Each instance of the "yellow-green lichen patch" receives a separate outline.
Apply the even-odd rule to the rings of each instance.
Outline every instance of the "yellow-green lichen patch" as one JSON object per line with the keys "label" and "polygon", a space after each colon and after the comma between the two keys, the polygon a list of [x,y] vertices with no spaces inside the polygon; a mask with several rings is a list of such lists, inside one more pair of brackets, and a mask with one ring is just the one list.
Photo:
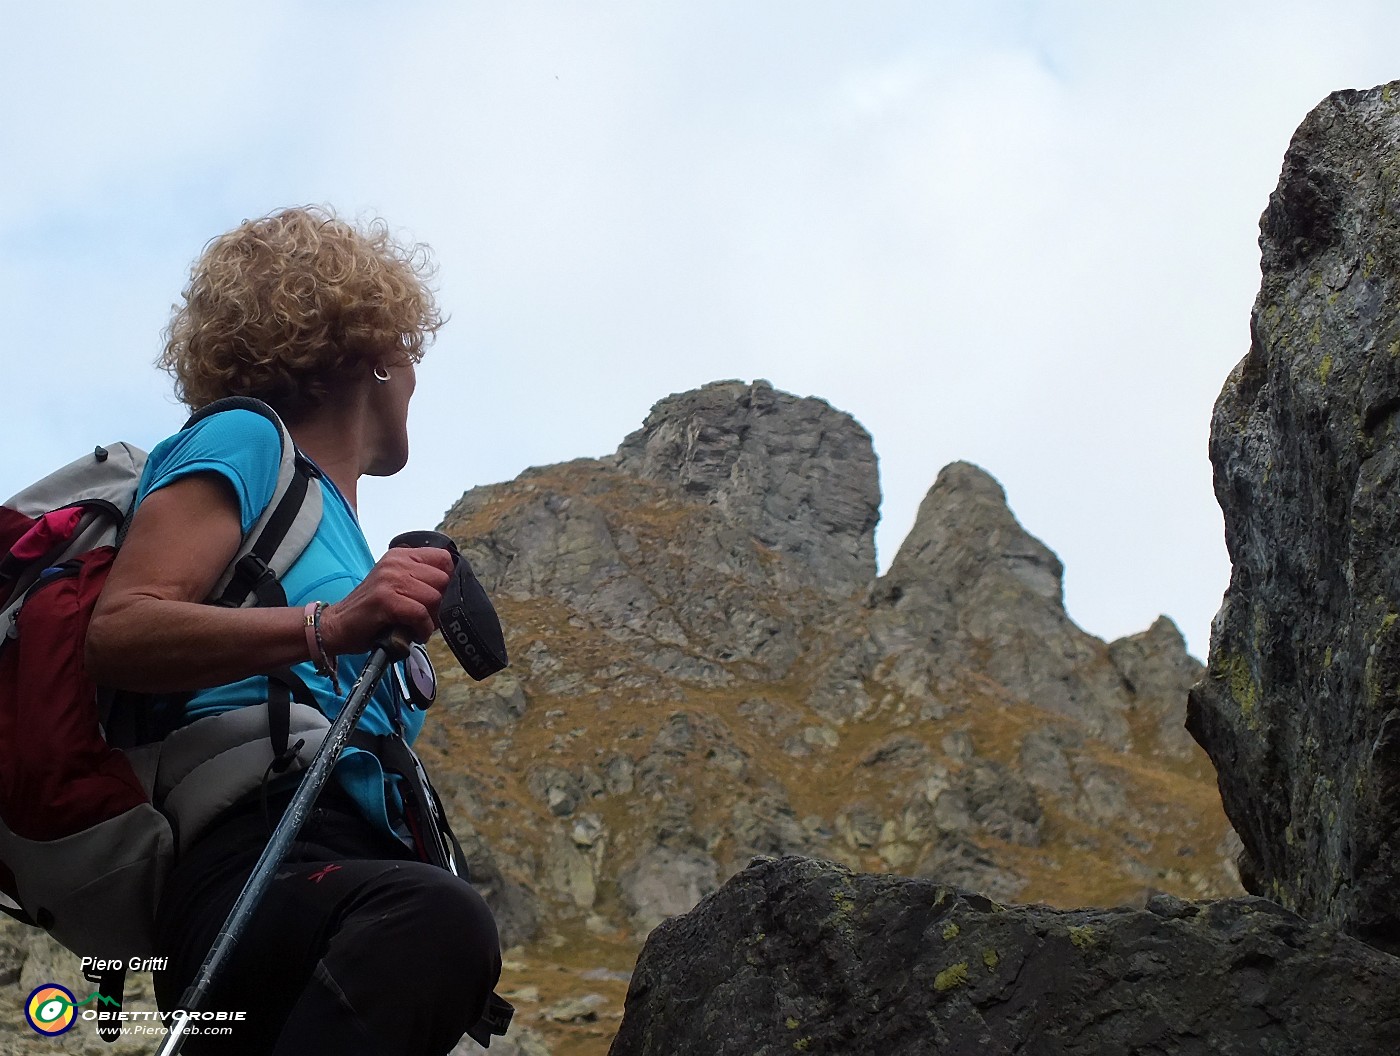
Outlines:
{"label": "yellow-green lichen patch", "polygon": [[1290,889],[1284,886],[1280,880],[1274,878],[1269,881],[1269,888],[1271,900],[1287,909],[1296,911],[1296,902]]}
{"label": "yellow-green lichen patch", "polygon": [[792,1044],[795,1051],[802,1052],[806,1052],[809,1050],[811,1038],[807,1037],[803,1037]]}
{"label": "yellow-green lichen patch", "polygon": [[1236,703],[1242,715],[1252,727],[1254,720],[1254,714],[1258,701],[1259,689],[1247,661],[1237,653],[1223,657],[1220,667],[1222,676],[1228,686],[1230,694]]}
{"label": "yellow-green lichen patch", "polygon": [[967,962],[959,962],[945,969],[935,977],[934,984],[936,990],[942,992],[950,990],[967,982],[969,966]]}
{"label": "yellow-green lichen patch", "polygon": [[949,923],[942,932],[942,936],[945,941],[950,941],[955,938],[960,932],[959,926],[955,923]]}
{"label": "yellow-green lichen patch", "polygon": [[1088,949],[1096,945],[1097,940],[1091,926],[1084,926],[1071,926],[1068,930],[1069,937],[1072,944],[1079,949]]}
{"label": "yellow-green lichen patch", "polygon": [[987,968],[993,970],[999,965],[999,956],[995,949],[987,948],[983,953],[983,961]]}
{"label": "yellow-green lichen patch", "polygon": [[1333,368],[1333,356],[1329,353],[1323,356],[1318,368],[1318,376],[1321,383],[1326,385],[1331,372]]}
{"label": "yellow-green lichen patch", "polygon": [[1380,678],[1377,671],[1377,662],[1374,650],[1365,662],[1363,677],[1363,688],[1368,706],[1373,709],[1379,707],[1384,696]]}
{"label": "yellow-green lichen patch", "polygon": [[790,1030],[796,1030],[800,1025],[800,1021],[793,1017],[788,1017],[785,1021],[785,1026]]}

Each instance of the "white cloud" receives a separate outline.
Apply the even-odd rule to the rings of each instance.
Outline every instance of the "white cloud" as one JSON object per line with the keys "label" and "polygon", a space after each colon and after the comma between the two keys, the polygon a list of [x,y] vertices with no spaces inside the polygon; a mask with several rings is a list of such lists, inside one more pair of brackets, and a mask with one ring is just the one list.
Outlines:
{"label": "white cloud", "polygon": [[180,421],[150,363],[161,323],[201,242],[241,219],[293,201],[333,201],[349,213],[375,212],[438,249],[449,326],[423,366],[410,469],[364,490],[365,522],[373,541],[433,522],[464,487],[510,477],[528,464],[610,451],[657,397],[719,377],[760,377],[851,411],[874,433],[887,498],[879,545],[887,562],[940,466],[959,457],[979,462],[1005,483],[1014,510],[1065,560],[1070,613],[1100,636],[1132,633],[1168,611],[1200,654],[1228,572],[1205,452],[1210,406],[1229,368],[1244,352],[1257,275],[1256,226],[1293,127],[1327,91],[1385,80],[1400,14],[1374,1],[1337,9],[1313,3],[1043,4],[789,3],[642,4],[261,3],[229,9],[160,3],[0,3],[8,54],[0,80],[0,312],[19,323],[0,338],[11,381],[29,392],[55,368],[79,376],[58,404],[20,408],[7,420],[0,481],[17,486],[56,460],[50,449],[94,429],[157,436]]}

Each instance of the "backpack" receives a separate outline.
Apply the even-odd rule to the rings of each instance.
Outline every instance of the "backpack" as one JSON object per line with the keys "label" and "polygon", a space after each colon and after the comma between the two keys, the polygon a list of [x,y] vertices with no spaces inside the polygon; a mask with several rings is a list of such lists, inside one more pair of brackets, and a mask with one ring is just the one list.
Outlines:
{"label": "backpack", "polygon": [[[154,954],[154,912],[177,847],[192,837],[162,808],[170,788],[155,789],[162,745],[150,731],[115,733],[125,712],[140,712],[132,697],[96,688],[84,669],[84,649],[90,618],[132,514],[147,454],[128,443],[103,446],[25,489],[0,506],[0,896],[0,909],[26,923],[43,928],[79,956],[128,959]],[[282,456],[274,497],[218,583],[211,601],[224,605],[286,604],[278,579],[301,553],[321,522],[321,490],[309,484],[320,473],[298,450],[276,412],[260,401],[239,397],[217,401],[193,415],[184,428],[224,411],[242,409],[261,414],[278,426]],[[190,785],[209,786],[209,776],[195,761],[184,766]],[[268,753],[268,726],[244,736],[256,740],[263,764]],[[320,715],[294,722],[292,730],[326,723]],[[250,780],[243,774],[228,797],[242,794]]]}

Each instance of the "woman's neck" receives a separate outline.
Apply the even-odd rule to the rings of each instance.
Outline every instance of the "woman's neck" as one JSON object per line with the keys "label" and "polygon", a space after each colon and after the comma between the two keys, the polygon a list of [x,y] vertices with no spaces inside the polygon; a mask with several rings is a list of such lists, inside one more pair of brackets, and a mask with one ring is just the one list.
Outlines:
{"label": "woman's neck", "polygon": [[366,463],[364,409],[359,400],[340,405],[317,408],[287,425],[297,445],[333,483],[353,509],[357,510],[357,484]]}

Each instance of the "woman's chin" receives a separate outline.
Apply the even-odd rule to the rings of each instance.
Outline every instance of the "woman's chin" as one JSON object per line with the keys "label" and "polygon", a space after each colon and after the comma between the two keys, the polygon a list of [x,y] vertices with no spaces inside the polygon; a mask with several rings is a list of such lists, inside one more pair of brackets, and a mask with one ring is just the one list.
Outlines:
{"label": "woman's chin", "polygon": [[365,475],[375,477],[388,477],[396,474],[406,466],[409,454],[405,451],[388,456],[383,456],[374,460],[364,471]]}

